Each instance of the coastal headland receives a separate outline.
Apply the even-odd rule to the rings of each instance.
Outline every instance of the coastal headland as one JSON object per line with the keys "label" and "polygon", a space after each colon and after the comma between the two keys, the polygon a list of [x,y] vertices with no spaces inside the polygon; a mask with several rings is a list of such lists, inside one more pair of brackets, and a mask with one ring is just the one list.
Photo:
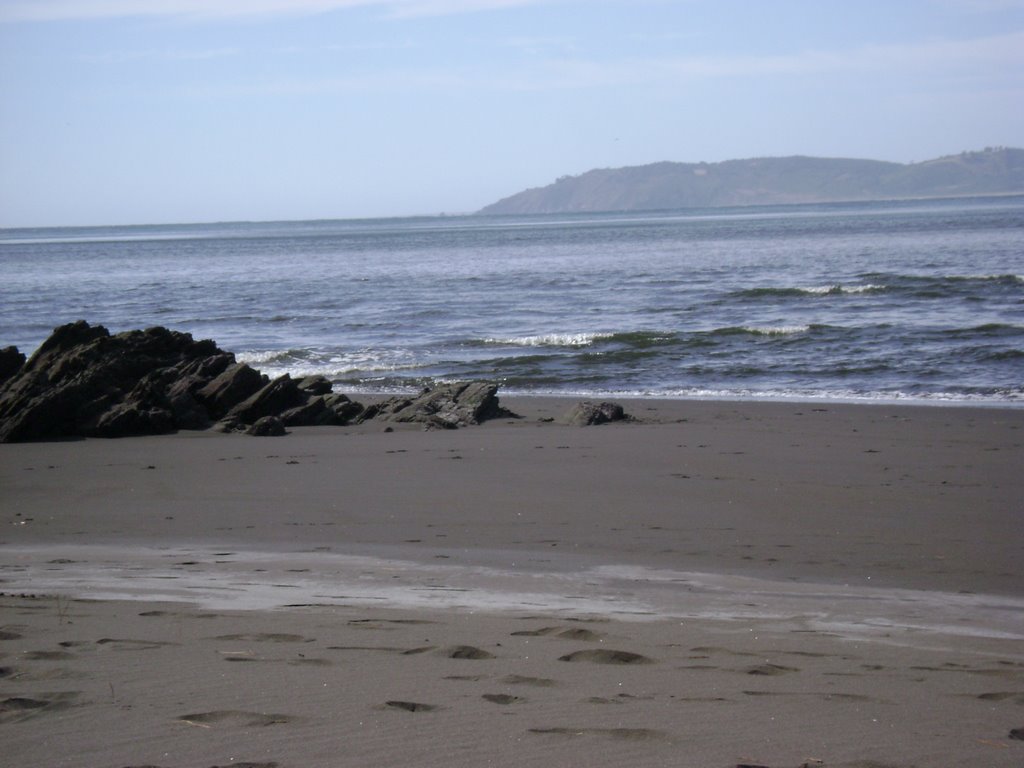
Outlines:
{"label": "coastal headland", "polygon": [[121,439],[84,439],[0,445],[0,733],[11,764],[26,766],[632,765],[643,766],[1018,766],[1024,756],[1024,546],[1019,535],[1023,409],[790,402],[624,400],[630,420],[583,428],[566,424],[571,399],[501,398],[516,415],[453,431],[382,422],[295,428],[273,439],[210,430]]}

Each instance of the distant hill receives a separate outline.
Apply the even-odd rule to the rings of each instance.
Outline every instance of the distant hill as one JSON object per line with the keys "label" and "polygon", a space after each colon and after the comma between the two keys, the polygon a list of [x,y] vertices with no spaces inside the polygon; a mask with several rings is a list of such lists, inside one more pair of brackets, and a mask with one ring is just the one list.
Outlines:
{"label": "distant hill", "polygon": [[529,189],[485,207],[478,213],[491,214],[559,213],[570,212],[650,210],[730,206],[966,196],[1024,192],[1024,150],[999,147],[910,164],[867,160],[802,157],[759,158],[710,163],[661,162],[642,166],[592,170],[577,176],[566,176],[545,187]]}

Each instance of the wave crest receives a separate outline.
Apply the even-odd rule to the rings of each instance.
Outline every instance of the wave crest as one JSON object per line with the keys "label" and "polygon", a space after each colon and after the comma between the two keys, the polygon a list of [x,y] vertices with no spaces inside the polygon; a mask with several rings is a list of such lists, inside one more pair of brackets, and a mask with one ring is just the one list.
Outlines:
{"label": "wave crest", "polygon": [[615,334],[609,333],[572,333],[566,334],[553,333],[546,334],[511,337],[493,337],[484,339],[483,344],[490,345],[536,347],[571,347],[575,348],[589,346],[599,341],[613,338]]}
{"label": "wave crest", "polygon": [[802,334],[811,330],[812,326],[808,325],[793,325],[789,326],[734,326],[716,329],[706,334],[712,336],[746,335],[765,336],[786,336]]}
{"label": "wave crest", "polygon": [[731,296],[742,299],[785,298],[809,298],[829,296],[854,295],[874,293],[881,293],[889,290],[889,286],[884,284],[868,283],[860,285],[853,285],[831,284],[819,286],[787,287],[762,287],[743,289],[733,292]]}

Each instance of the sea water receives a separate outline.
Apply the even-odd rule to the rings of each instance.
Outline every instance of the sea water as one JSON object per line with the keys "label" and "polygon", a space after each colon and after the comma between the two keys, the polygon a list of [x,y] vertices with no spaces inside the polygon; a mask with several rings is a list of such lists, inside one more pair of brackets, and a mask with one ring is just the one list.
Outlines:
{"label": "sea water", "polygon": [[1024,195],[973,199],[761,207],[640,213],[423,217],[392,219],[0,230],[0,346],[15,345],[30,354],[58,324],[84,319],[116,331],[159,325],[208,338],[270,376],[323,374],[349,393],[409,391],[441,380],[488,379],[502,384],[503,392],[614,396],[869,399],[904,399],[1003,404],[1024,404]]}

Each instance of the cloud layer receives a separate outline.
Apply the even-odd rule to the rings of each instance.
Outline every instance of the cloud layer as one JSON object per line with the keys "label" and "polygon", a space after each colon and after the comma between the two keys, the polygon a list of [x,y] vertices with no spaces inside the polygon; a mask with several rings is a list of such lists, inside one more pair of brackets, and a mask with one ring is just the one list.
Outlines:
{"label": "cloud layer", "polygon": [[143,3],[136,0],[0,0],[0,22],[51,21],[140,16],[180,16],[198,18],[217,18],[312,14],[359,7],[378,6],[394,17],[407,17],[464,13],[538,4],[542,0],[149,0]]}

